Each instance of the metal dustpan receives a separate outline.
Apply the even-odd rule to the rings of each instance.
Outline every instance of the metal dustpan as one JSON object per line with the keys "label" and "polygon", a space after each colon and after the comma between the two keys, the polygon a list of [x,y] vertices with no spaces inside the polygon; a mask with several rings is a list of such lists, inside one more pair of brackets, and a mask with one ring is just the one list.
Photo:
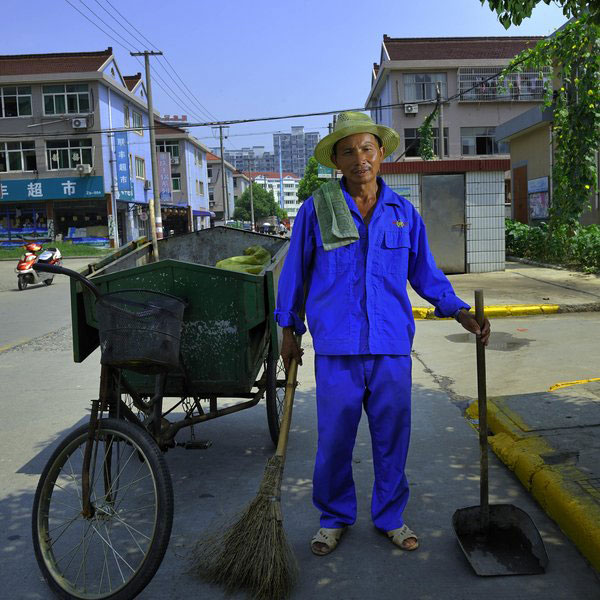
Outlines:
{"label": "metal dustpan", "polygon": [[[548,558],[543,541],[534,523],[528,514],[514,505],[508,504],[489,505],[488,486],[487,398],[486,393],[485,360],[485,348],[481,340],[477,338],[477,363],[480,459],[481,474],[480,479],[480,505],[459,509],[453,515],[453,526],[460,546],[476,574],[482,576],[521,575],[544,573],[548,562]],[[484,320],[483,299],[482,290],[475,291],[476,316],[481,328]]]}

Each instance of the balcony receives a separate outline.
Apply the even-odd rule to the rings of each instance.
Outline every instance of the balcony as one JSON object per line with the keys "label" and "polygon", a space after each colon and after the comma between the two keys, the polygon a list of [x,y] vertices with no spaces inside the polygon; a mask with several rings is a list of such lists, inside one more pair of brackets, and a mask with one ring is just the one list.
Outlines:
{"label": "balcony", "polygon": [[461,95],[459,101],[464,102],[538,102],[543,101],[546,85],[550,82],[551,73],[550,68],[546,67],[540,71],[527,71],[510,74],[502,81],[498,81],[498,77],[487,79],[498,74],[502,71],[496,67],[464,67],[458,69],[458,91]]}

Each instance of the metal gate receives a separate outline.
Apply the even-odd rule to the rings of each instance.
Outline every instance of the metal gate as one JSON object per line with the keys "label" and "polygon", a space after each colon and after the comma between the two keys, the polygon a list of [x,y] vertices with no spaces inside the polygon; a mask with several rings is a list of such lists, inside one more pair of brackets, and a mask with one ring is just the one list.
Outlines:
{"label": "metal gate", "polygon": [[449,175],[426,175],[422,177],[421,214],[427,228],[429,244],[437,265],[445,273],[466,273],[466,247],[465,190],[465,180],[463,174],[451,174]]}

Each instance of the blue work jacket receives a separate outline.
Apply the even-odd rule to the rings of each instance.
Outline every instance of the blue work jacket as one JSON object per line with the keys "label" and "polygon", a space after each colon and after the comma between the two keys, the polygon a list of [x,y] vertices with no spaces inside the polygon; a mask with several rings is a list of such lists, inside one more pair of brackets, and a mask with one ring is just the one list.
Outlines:
{"label": "blue work jacket", "polygon": [[305,284],[307,288],[306,314],[316,353],[330,355],[376,354],[409,355],[411,350],[415,325],[407,290],[407,280],[418,294],[435,306],[435,315],[442,317],[451,317],[461,308],[471,308],[456,295],[448,279],[437,267],[429,248],[424,224],[419,214],[409,201],[394,192],[378,177],[379,195],[368,226],[364,222],[355,202],[347,192],[342,178],[340,184],[361,239],[347,245],[326,252],[323,247],[313,199],[309,197],[300,208],[294,223],[289,250],[279,280],[275,316],[280,327],[293,326],[296,333],[304,333],[306,328],[298,313],[302,303]]}

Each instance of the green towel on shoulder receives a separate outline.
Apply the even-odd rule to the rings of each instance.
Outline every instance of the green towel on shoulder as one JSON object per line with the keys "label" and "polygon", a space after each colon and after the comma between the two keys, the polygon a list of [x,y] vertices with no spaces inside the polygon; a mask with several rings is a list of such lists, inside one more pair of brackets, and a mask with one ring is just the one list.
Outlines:
{"label": "green towel on shoulder", "polygon": [[338,180],[332,180],[320,186],[313,194],[314,203],[324,250],[330,250],[350,244],[359,239],[358,231]]}

